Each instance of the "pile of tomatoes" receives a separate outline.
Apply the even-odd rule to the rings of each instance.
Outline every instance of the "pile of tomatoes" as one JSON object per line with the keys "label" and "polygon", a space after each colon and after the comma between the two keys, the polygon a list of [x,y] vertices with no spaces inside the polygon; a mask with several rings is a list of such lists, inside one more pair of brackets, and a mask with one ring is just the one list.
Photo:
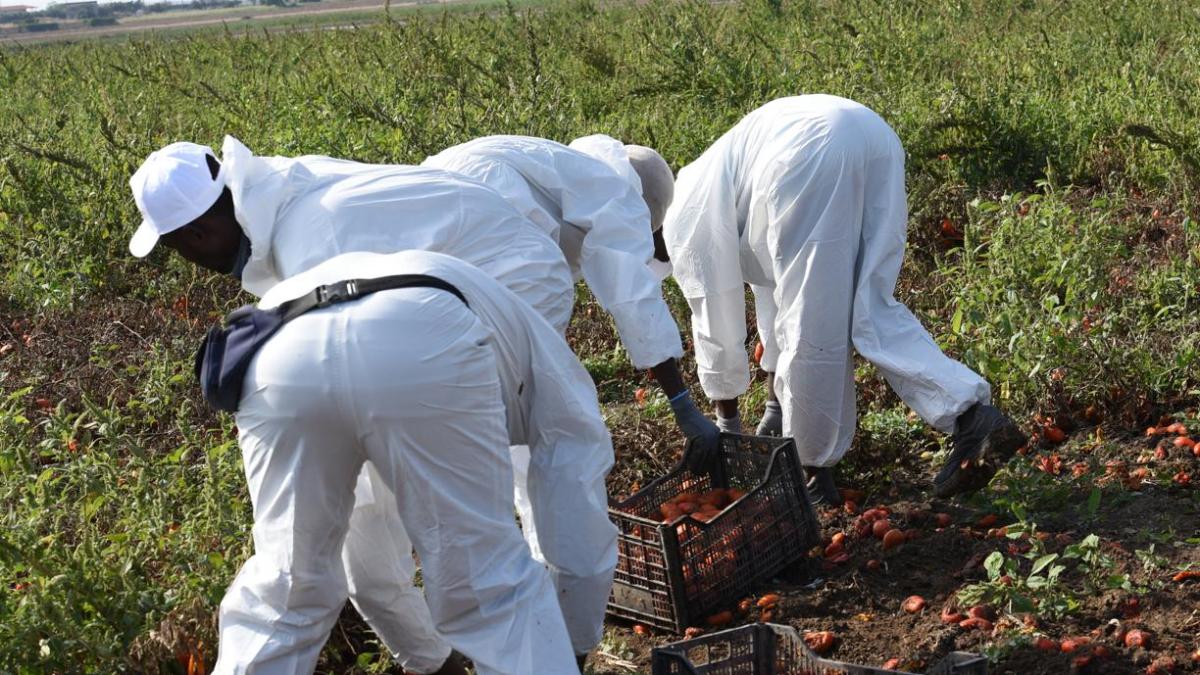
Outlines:
{"label": "pile of tomatoes", "polygon": [[736,488],[715,488],[702,493],[690,492],[682,492],[659,506],[663,523],[671,523],[686,515],[702,522],[709,522],[734,502],[746,494],[744,490]]}

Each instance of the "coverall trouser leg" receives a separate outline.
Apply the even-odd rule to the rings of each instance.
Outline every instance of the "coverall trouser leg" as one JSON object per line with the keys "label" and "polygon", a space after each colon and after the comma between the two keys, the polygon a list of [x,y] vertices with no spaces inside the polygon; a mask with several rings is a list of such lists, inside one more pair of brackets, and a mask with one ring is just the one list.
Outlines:
{"label": "coverall trouser leg", "polygon": [[347,531],[356,478],[364,460],[371,460],[398,500],[398,512],[424,564],[428,607],[436,628],[448,642],[475,662],[478,672],[499,675],[577,672],[573,654],[547,572],[532,560],[511,517],[511,483],[504,412],[490,332],[454,296],[427,288],[380,292],[356,302],[312,312],[289,323],[259,352],[246,379],[238,422],[255,521],[255,552],[238,574],[221,605],[218,673],[309,673],[347,595],[338,559]]}
{"label": "coverall trouser leg", "polygon": [[991,398],[990,386],[979,374],[945,355],[926,329],[905,305],[895,299],[894,292],[903,262],[906,242],[907,212],[904,178],[904,155],[898,139],[891,133],[882,150],[875,153],[866,165],[867,194],[864,207],[857,278],[853,305],[852,338],[855,349],[881,372],[897,395],[929,425],[944,433],[952,433],[957,417],[977,402],[988,403]]}
{"label": "coverall trouser leg", "polygon": [[905,250],[907,218],[902,147],[892,131],[875,113],[865,109],[838,112],[826,141],[799,155],[775,177],[768,204],[776,281],[774,300],[779,309],[774,328],[780,351],[776,388],[784,410],[784,432],[794,437],[806,466],[829,466],[838,462],[849,448],[856,425],[853,349],[878,368],[903,401],[935,428],[950,433],[959,414],[977,402],[990,400],[990,388],[980,376],[944,354],[912,313],[893,297]]}
{"label": "coverall trouser leg", "polygon": [[360,474],[355,492],[355,503],[342,556],[351,602],[406,671],[417,674],[432,673],[440,669],[451,653],[451,645],[436,632],[423,592],[413,582],[417,566],[413,558],[413,544],[404,528],[395,497],[371,462],[366,462]]}

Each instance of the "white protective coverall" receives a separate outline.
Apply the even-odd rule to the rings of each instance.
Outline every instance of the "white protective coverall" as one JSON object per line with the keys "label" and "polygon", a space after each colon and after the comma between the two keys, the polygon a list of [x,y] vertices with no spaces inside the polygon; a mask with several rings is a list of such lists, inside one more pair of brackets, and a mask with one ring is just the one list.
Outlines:
{"label": "white protective coverall", "polygon": [[[242,276],[244,290],[259,296],[281,280],[349,250],[388,253],[404,250],[428,250],[447,254],[471,263],[526,301],[562,335],[569,321],[574,297],[570,271],[555,243],[488,187],[456,174],[428,168],[363,164],[317,156],[293,158],[255,156],[235,138],[226,137],[222,159],[237,218],[251,242],[251,254]],[[419,590],[412,586],[411,546],[387,499],[377,499],[387,488],[367,466],[360,477],[357,493],[361,508],[355,509],[346,546],[346,567],[351,601],[407,670],[430,673],[441,667],[451,647],[436,635]],[[551,565],[573,644],[581,654],[598,644],[613,569],[594,564],[615,550],[615,543],[598,536],[586,539],[566,538],[536,550],[539,559]],[[611,440],[582,434],[579,444],[539,444],[548,455],[538,460],[537,478],[570,484],[612,457]],[[559,519],[586,533],[604,532],[611,525],[605,509],[588,509],[588,495],[548,488],[530,508],[534,517],[555,532],[565,526],[548,522]],[[580,424],[600,421],[597,405]],[[402,573],[386,593],[384,580],[394,573]]]}
{"label": "white protective coverall", "polygon": [[[607,136],[586,137],[570,147],[550,140],[519,136],[488,136],[457,145],[427,159],[422,165],[459,173],[490,186],[558,243],[576,281],[583,279],[602,308],[611,315],[634,368],[647,369],[683,354],[679,331],[662,296],[660,283],[648,266],[654,249],[648,208],[642,196],[640,180],[626,158],[623,145]],[[584,151],[599,147],[608,151],[604,161]]]}
{"label": "white protective coverall", "polygon": [[[641,182],[627,158],[623,143],[602,135],[588,136],[567,146],[551,140],[521,136],[498,135],[479,138],[449,148],[425,160],[421,165],[456,172],[488,185],[502,195],[518,211],[558,243],[576,281],[584,280],[602,308],[610,313],[633,366],[643,370],[683,355],[679,330],[662,296],[660,279],[648,266],[654,255],[650,213],[641,192]],[[511,449],[516,480],[515,503],[535,558],[542,559],[541,545],[526,490],[529,448],[517,445]]]}
{"label": "white protective coverall", "polygon": [[566,330],[574,300],[570,272],[555,245],[503,200],[483,185],[448,172],[411,166],[366,164],[321,156],[283,157],[257,156],[237,140],[227,136],[222,149],[222,162],[238,220],[251,242],[251,253],[242,275],[243,288],[259,297],[280,281],[341,253],[356,251],[390,253],[402,250],[442,251],[474,264],[527,301],[555,326]]}
{"label": "white protective coverall", "polygon": [[988,402],[991,387],[976,373],[945,356],[912,313],[892,296],[905,252],[907,216],[903,149],[895,133],[876,113],[852,101],[823,94],[777,99],[750,113],[677,175],[675,197],[664,222],[664,236],[673,262],[673,273],[691,308],[699,376],[706,395],[713,400],[735,399],[749,387],[743,282],[752,286],[759,334],[764,347],[761,367],[776,374],[775,389],[783,409],[783,434],[793,436],[805,465],[821,467],[836,464],[850,447],[856,423],[852,347],[881,371],[895,392],[931,426],[951,433],[958,416],[976,402]]}
{"label": "white protective coverall", "polygon": [[[346,597],[338,560],[354,501],[356,478],[367,459],[375,466],[404,525],[411,532],[424,567],[428,605],[439,631],[484,674],[578,673],[550,574],[530,556],[510,513],[512,477],[506,453],[513,424],[537,423],[525,415],[557,414],[583,420],[596,406],[594,388],[562,339],[531,308],[474,267],[444,255],[410,250],[390,256],[357,252],[338,257],[276,285],[259,304],[269,308],[326,283],[404,273],[426,273],[452,283],[468,298],[469,307],[447,291],[427,288],[395,289],[307,313],[284,325],[256,356],[246,376],[237,422],[255,520],[254,551],[226,593],[220,609],[220,652],[215,672],[291,675],[313,671],[320,651]],[[604,476],[612,456],[560,490],[584,491],[597,509],[605,509]],[[581,445],[608,435],[601,422],[563,426],[564,444]],[[568,529],[554,534],[572,540],[588,536],[616,537],[611,523],[605,533]],[[535,398],[555,401],[552,412],[520,402]]]}

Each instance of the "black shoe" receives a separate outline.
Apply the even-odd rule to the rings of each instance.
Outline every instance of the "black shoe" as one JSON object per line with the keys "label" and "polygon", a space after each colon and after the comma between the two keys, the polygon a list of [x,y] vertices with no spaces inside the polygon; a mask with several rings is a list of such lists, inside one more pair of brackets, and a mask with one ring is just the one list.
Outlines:
{"label": "black shoe", "polygon": [[439,670],[432,675],[468,675],[468,670],[463,656],[457,652],[452,651],[450,655]]}
{"label": "black shoe", "polygon": [[806,489],[811,504],[815,506],[819,505],[840,506],[842,502],[841,496],[834,479],[832,467],[803,467],[806,478]]}
{"label": "black shoe", "polygon": [[986,486],[1002,466],[1027,442],[1027,438],[1014,422],[993,406],[978,403],[959,416],[952,439],[952,451],[944,466],[934,479],[934,494],[940,498],[974,492]]}

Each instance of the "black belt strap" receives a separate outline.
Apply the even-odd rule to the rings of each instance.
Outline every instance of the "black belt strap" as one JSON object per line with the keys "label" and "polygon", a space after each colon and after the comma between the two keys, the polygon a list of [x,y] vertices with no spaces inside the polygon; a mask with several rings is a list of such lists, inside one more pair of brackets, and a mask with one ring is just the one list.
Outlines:
{"label": "black belt strap", "polygon": [[305,295],[284,303],[281,307],[284,323],[308,311],[354,300],[376,292],[400,288],[423,287],[439,289],[452,294],[469,307],[469,303],[459,289],[444,280],[424,274],[403,274],[367,279],[352,279],[317,287]]}

